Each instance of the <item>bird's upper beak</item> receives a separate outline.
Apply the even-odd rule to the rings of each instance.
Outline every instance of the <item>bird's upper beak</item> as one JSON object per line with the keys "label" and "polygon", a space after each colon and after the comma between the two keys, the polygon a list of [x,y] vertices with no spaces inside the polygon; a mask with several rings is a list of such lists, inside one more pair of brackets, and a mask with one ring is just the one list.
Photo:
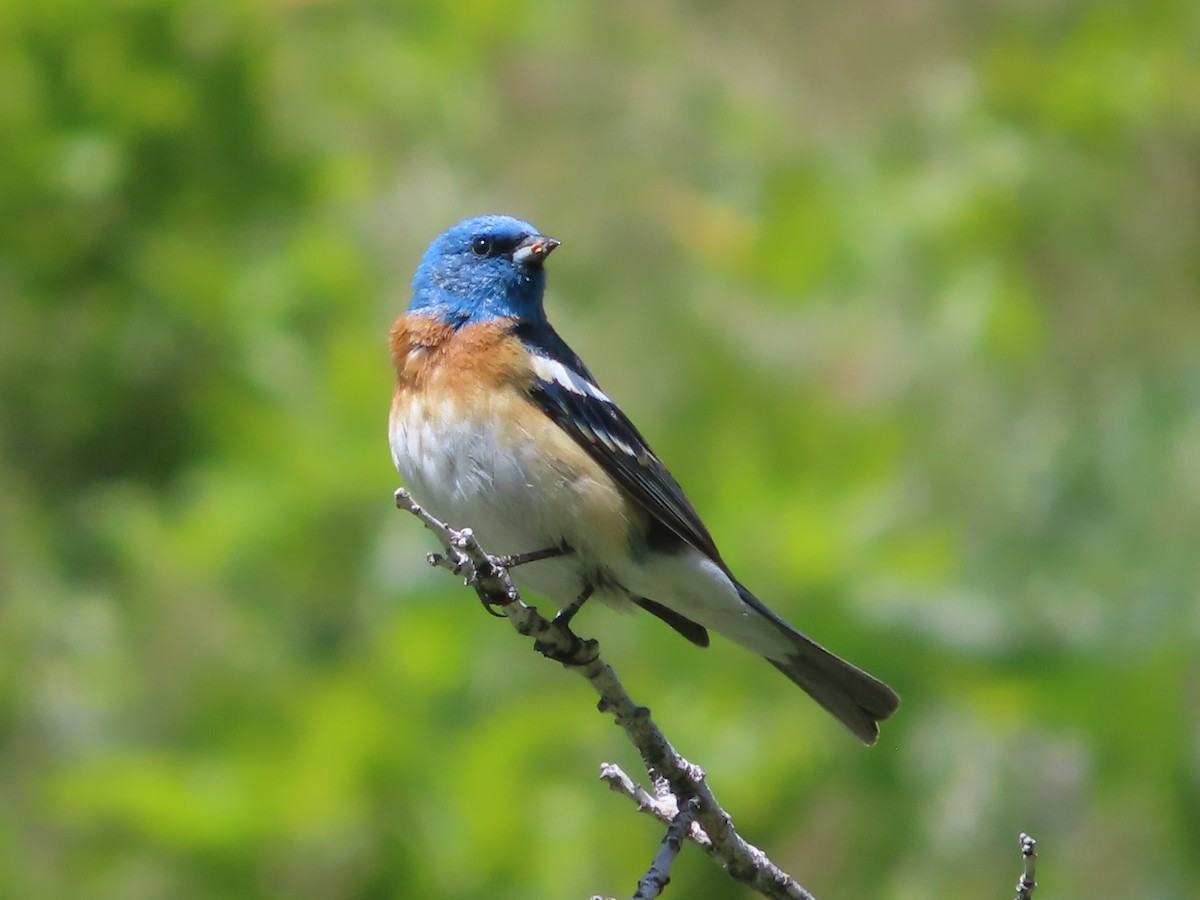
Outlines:
{"label": "bird's upper beak", "polygon": [[523,239],[513,250],[513,261],[519,265],[525,265],[533,267],[539,267],[547,256],[559,245],[560,241],[544,235],[536,234]]}

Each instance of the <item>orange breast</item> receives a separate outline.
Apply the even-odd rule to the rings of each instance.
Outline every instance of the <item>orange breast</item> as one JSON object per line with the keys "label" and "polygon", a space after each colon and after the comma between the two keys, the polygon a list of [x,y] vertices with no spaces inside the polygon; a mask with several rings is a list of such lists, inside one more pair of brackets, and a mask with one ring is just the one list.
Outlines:
{"label": "orange breast", "polygon": [[514,334],[515,321],[502,317],[457,328],[430,316],[408,313],[397,319],[390,333],[390,349],[397,376],[397,392],[412,391],[468,401],[473,393],[515,388],[527,391],[533,384],[534,376],[529,365],[527,352]]}

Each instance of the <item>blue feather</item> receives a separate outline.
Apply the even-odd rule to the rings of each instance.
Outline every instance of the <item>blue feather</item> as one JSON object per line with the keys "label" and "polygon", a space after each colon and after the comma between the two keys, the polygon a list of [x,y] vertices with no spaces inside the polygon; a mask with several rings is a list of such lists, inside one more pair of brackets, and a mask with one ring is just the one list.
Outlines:
{"label": "blue feather", "polygon": [[[558,242],[543,236],[529,223],[508,216],[488,215],[465,220],[450,228],[433,241],[424,255],[412,281],[413,294],[408,311],[434,315],[457,327],[498,317],[512,317],[534,323],[547,323],[542,301],[546,282],[541,260]],[[548,250],[523,259],[513,251],[538,237],[547,242]]]}

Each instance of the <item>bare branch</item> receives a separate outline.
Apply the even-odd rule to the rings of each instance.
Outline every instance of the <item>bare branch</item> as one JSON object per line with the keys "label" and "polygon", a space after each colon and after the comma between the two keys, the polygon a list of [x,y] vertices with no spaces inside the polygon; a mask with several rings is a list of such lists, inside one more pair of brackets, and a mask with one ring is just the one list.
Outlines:
{"label": "bare branch", "polygon": [[1036,841],[1029,835],[1021,832],[1019,839],[1024,865],[1023,871],[1017,883],[1015,900],[1030,900],[1037,885],[1035,878],[1036,850]]}
{"label": "bare branch", "polygon": [[661,802],[633,781],[616,763],[601,763],[600,779],[608,784],[616,792],[624,794],[636,802],[639,811],[648,812],[666,824],[671,823],[678,811],[672,797],[670,803]]}
{"label": "bare branch", "polygon": [[[747,884],[762,895],[779,900],[814,900],[813,895],[772,862],[763,851],[743,840],[709,788],[703,770],[680,756],[652,720],[648,709],[635,703],[600,656],[598,641],[579,639],[564,623],[547,619],[522,600],[501,560],[486,553],[469,528],[454,529],[427,513],[402,489],[396,490],[396,506],[418,517],[446,548],[445,556],[430,553],[429,562],[463,576],[487,609],[505,615],[520,634],[533,637],[535,650],[585,677],[600,697],[598,710],[611,714],[636,748],[657,788],[646,811],[667,810],[667,795],[675,808],[667,822],[675,823],[683,806],[694,801],[695,822],[688,822],[689,836],[707,851],[733,878]],[[626,777],[632,787],[628,791],[617,777],[618,789],[634,798],[642,809],[644,793]]]}

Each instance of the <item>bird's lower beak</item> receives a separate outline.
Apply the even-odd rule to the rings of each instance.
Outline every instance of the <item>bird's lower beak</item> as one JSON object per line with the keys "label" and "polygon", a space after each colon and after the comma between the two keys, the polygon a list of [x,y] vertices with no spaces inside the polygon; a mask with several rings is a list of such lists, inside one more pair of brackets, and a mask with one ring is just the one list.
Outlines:
{"label": "bird's lower beak", "polygon": [[516,264],[536,267],[541,265],[545,258],[559,245],[560,241],[544,235],[533,235],[526,238],[517,245],[513,252],[513,259]]}

